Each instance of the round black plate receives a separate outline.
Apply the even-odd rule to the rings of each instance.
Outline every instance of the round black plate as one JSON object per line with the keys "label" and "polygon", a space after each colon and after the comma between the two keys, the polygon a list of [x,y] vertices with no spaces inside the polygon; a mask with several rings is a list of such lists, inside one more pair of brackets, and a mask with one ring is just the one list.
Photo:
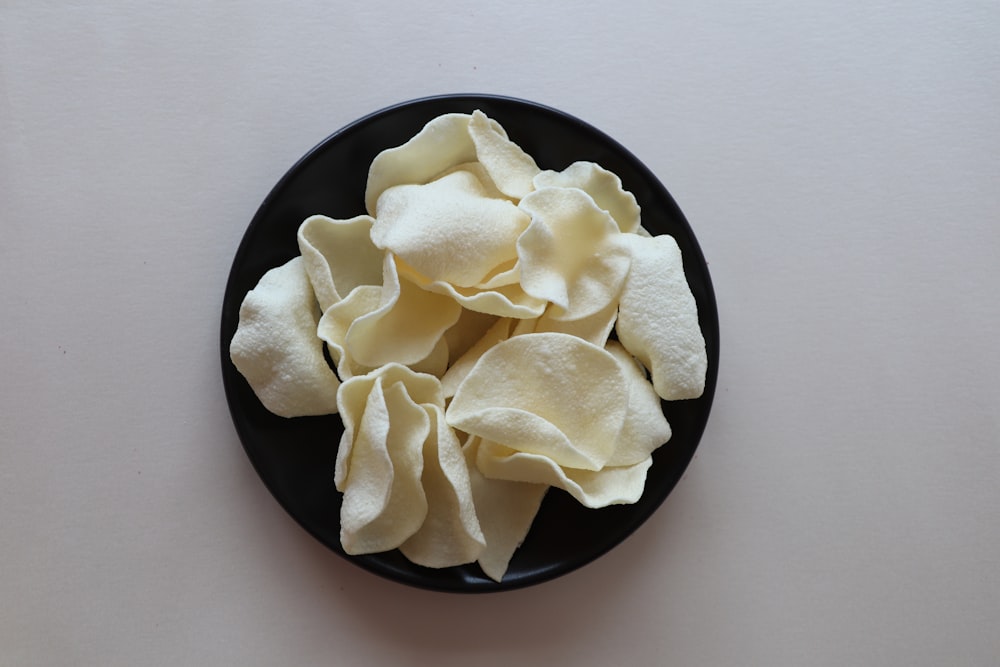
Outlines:
{"label": "round black plate", "polygon": [[[557,110],[522,100],[488,95],[445,95],[402,103],[360,119],[327,138],[292,167],[264,200],[245,234],[234,260],[224,298],[221,332],[222,373],[233,421],[249,458],[268,489],[291,516],[322,543],[363,568],[396,581],[423,588],[459,592],[493,591],[517,588],[549,580],[591,562],[624,540],[655,511],[674,487],[691,460],[708,419],[716,383],[718,352],[718,315],[709,273],[695,236],[671,196],[650,171],[622,146],[590,125]],[[363,200],[369,164],[379,151],[404,143],[434,117],[449,112],[470,113],[477,108],[498,121],[515,141],[544,169],[560,170],[577,160],[594,161],[617,174],[641,205],[643,226],[653,234],[672,234],[682,250],[686,274],[697,302],[709,360],[706,389],[701,399],[662,403],[674,433],[670,442],[656,451],[643,497],[635,504],[597,510],[585,509],[562,491],[550,490],[524,544],[516,553],[502,584],[490,580],[475,564],[437,570],[413,565],[397,551],[358,557],[345,556],[339,541],[340,494],[334,489],[333,472],[342,425],[338,416],[285,419],[267,412],[230,361],[228,347],[237,326],[240,303],[265,272],[297,255],[296,232],[301,222],[312,213],[345,219],[365,212]]]}

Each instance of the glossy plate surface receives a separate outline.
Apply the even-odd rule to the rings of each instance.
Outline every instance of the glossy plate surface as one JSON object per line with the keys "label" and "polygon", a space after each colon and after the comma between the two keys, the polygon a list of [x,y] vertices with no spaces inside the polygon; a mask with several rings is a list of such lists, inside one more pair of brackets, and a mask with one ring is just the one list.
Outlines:
{"label": "glossy plate surface", "polygon": [[[553,109],[522,100],[485,95],[448,95],[406,102],[362,118],[326,139],[294,165],[265,199],[246,232],[233,263],[224,298],[221,332],[221,353],[224,384],[234,424],[252,464],[271,493],[297,522],[333,551],[372,572],[416,587],[457,592],[482,592],[517,588],[546,581],[593,561],[625,539],[657,509],[677,483],[694,454],[708,418],[716,383],[719,339],[717,309],[708,270],[691,228],[668,192],[643,164],[611,138],[580,120]],[[636,504],[596,510],[583,508],[565,492],[550,490],[527,538],[514,557],[503,583],[487,578],[475,564],[438,570],[414,566],[397,551],[359,557],[345,556],[339,542],[340,495],[333,486],[333,471],[342,425],[338,416],[284,419],[265,410],[229,359],[228,346],[237,326],[239,308],[243,298],[265,272],[297,255],[296,232],[301,222],[312,213],[345,219],[365,212],[363,199],[369,164],[379,151],[404,143],[434,117],[449,112],[470,113],[477,108],[498,121],[508,133],[544,169],[560,170],[577,160],[593,161],[619,175],[626,189],[635,194],[642,211],[642,223],[653,235],[672,234],[682,250],[687,277],[697,302],[709,360],[706,390],[701,399],[662,403],[673,432],[671,441],[656,451],[643,496]]]}

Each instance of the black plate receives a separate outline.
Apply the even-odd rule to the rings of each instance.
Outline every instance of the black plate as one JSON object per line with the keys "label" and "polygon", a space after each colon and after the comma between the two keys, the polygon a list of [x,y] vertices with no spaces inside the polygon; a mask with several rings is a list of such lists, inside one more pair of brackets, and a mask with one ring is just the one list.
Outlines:
{"label": "black plate", "polygon": [[[708,269],[690,226],[668,192],[642,163],[615,141],[593,127],[560,111],[522,100],[486,95],[447,95],[406,102],[364,117],[326,139],[294,165],[265,199],[246,232],[233,263],[224,298],[221,332],[222,369],[225,389],[236,430],[251,461],[264,483],[287,512],[318,540],[361,567],[398,582],[429,589],[459,592],[483,592],[517,588],[546,581],[589,563],[620,543],[652,514],[672,490],[692,458],[708,418],[716,384],[718,351],[718,315]],[[560,170],[577,160],[595,161],[619,176],[641,205],[643,225],[653,234],[672,234],[682,250],[686,274],[697,302],[709,360],[705,394],[697,400],[662,403],[674,433],[670,442],[656,451],[644,494],[636,504],[596,510],[583,508],[565,492],[550,490],[524,544],[516,553],[502,584],[490,580],[475,564],[438,570],[413,565],[397,551],[358,557],[346,556],[339,543],[339,515],[341,496],[334,488],[333,473],[342,424],[337,416],[284,419],[265,410],[229,359],[228,346],[237,326],[240,302],[265,272],[297,255],[296,232],[301,222],[312,213],[345,219],[365,212],[363,199],[369,164],[379,151],[404,143],[434,117],[449,112],[471,112],[477,108],[498,121],[508,133],[544,169]]]}

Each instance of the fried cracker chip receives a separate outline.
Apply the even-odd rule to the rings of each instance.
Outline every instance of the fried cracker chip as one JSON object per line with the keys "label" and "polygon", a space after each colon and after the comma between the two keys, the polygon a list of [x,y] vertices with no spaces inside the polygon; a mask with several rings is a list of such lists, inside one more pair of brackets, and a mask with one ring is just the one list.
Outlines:
{"label": "fried cracker chip", "polygon": [[469,124],[469,132],[475,145],[478,159],[490,176],[493,182],[501,192],[514,199],[522,198],[534,189],[533,178],[541,172],[533,158],[522,150],[518,145],[509,140],[503,128],[486,116],[483,112],[475,110]]}
{"label": "fried cracker chip", "polygon": [[446,425],[442,407],[425,403],[424,408],[430,418],[430,432],[423,449],[424,466],[421,481],[427,501],[427,515],[419,530],[400,546],[400,550],[410,561],[426,567],[440,568],[475,562],[485,548],[485,539],[479,522],[468,470],[460,443],[453,429]]}
{"label": "fried cracker chip", "polygon": [[485,573],[495,581],[500,582],[507,570],[511,559],[526,537],[548,489],[548,485],[487,478],[479,470],[476,464],[481,439],[473,435],[463,448],[468,468],[472,492],[480,526],[486,542],[485,548],[478,557],[478,563]]}
{"label": "fried cracker chip", "polygon": [[[346,380],[357,375],[363,375],[375,369],[357,361],[347,343],[347,335],[352,324],[358,319],[379,309],[382,299],[382,286],[361,285],[350,292],[348,296],[327,309],[320,319],[317,329],[318,336],[326,343],[340,380]],[[426,358],[405,364],[415,371],[441,377],[448,366],[451,352],[448,340],[442,335]]]}
{"label": "fried cracker chip", "polygon": [[621,368],[628,387],[628,409],[614,454],[608,461],[608,467],[631,466],[645,461],[655,449],[668,442],[672,434],[670,426],[663,413],[660,400],[646,376],[645,372],[632,356],[617,342],[609,341],[605,348],[615,359]]}
{"label": "fried cracker chip", "polygon": [[362,285],[381,285],[382,279],[383,251],[373,244],[370,237],[373,219],[366,215],[344,220],[339,220],[320,215],[315,215],[306,219],[300,226],[297,233],[298,245],[305,264],[305,268],[323,312],[346,296],[356,287]]}
{"label": "fried cracker chip", "polygon": [[412,402],[422,404],[444,405],[440,382],[431,376],[415,372],[401,364],[391,363],[377,369],[363,376],[357,376],[343,383],[337,395],[337,402],[344,428],[337,456],[334,481],[338,490],[343,491],[350,468],[354,443],[361,428],[362,415],[365,411],[369,395],[377,383],[382,387],[397,384],[403,385]]}
{"label": "fried cracker chip", "polygon": [[503,126],[477,109],[473,114],[445,114],[432,120],[416,135],[402,145],[381,152],[370,165],[365,197],[366,208],[370,214],[375,215],[377,201],[384,191],[396,185],[428,183],[460,165],[478,162],[489,177],[491,189],[495,188],[511,199],[519,199],[533,189],[533,179],[540,171],[532,157],[509,139]]}
{"label": "fried cracker chip", "polygon": [[561,172],[546,170],[535,176],[533,183],[536,189],[547,187],[579,188],[592,197],[598,207],[609,212],[623,233],[636,233],[640,227],[640,209],[633,194],[624,189],[618,176],[593,162],[580,161],[572,164]]}
{"label": "fried cracker chip", "polygon": [[574,336],[558,333],[540,333],[516,336],[493,346],[483,354],[458,388],[447,411],[448,424],[460,430],[520,451],[544,456],[559,465],[596,471],[604,467],[612,455],[627,409],[628,392],[622,372],[614,358],[603,349]]}
{"label": "fried cracker chip", "polygon": [[626,234],[621,236],[622,245],[630,251],[632,265],[621,294],[616,330],[621,344],[650,371],[654,388],[659,396],[668,400],[697,398],[703,393],[707,368],[705,342],[698,321],[697,305],[685,277],[680,249],[673,238],[666,235],[647,237]]}
{"label": "fried cracker chip", "polygon": [[489,315],[521,319],[539,317],[546,308],[546,301],[527,294],[518,282],[509,283],[495,287],[478,287],[462,288],[456,287],[445,281],[433,281],[407,266],[402,261],[398,261],[399,274],[407,280],[430,292],[448,297],[466,309]]}
{"label": "fried cracker chip", "polygon": [[316,333],[320,315],[313,291],[300,256],[265,273],[254,289],[247,293],[240,307],[238,328],[230,344],[230,357],[262,403],[272,413],[285,417],[329,414],[337,412],[336,397],[340,383],[324,358],[321,341]]}
{"label": "fried cracker chip", "polygon": [[394,362],[410,365],[427,358],[434,350],[446,330],[456,323],[461,313],[461,305],[446,296],[427,291],[399,275],[394,257],[387,252],[383,267],[383,282],[379,305],[377,309],[354,320],[346,334],[345,343],[357,363],[371,367],[377,367]]}
{"label": "fried cracker chip", "polygon": [[501,191],[500,191],[482,164],[478,162],[468,162],[457,165],[446,170],[433,179],[438,180],[459,171],[468,172],[477,178],[481,185],[485,196],[495,199],[511,199]]}
{"label": "fried cracker chip", "polygon": [[554,332],[574,335],[602,348],[608,340],[617,318],[618,306],[617,301],[612,301],[604,309],[586,317],[576,320],[557,320],[552,315],[552,311],[556,310],[556,306],[550,306],[538,319],[518,321],[513,336],[528,333]]}
{"label": "fried cracker chip", "polygon": [[617,225],[608,212],[598,207],[590,196],[577,188],[544,188],[532,192],[521,201],[519,207],[531,215],[531,223],[517,241],[523,290],[532,296],[549,301],[560,308],[552,315],[556,319],[577,320],[603,310],[616,299],[629,268],[629,253],[614,240],[621,235]]}
{"label": "fried cracker chip", "polygon": [[[604,385],[597,384],[579,389],[604,398],[606,409],[614,402],[625,406],[625,413],[621,418],[621,430],[613,437],[611,454],[600,469],[585,469],[557,460],[548,452],[540,450],[530,451],[521,446],[516,446],[509,432],[501,434],[501,439],[482,439],[475,459],[477,468],[487,479],[555,486],[566,491],[584,506],[593,508],[636,502],[641,496],[646,483],[646,474],[652,464],[652,452],[670,438],[670,427],[660,407],[660,401],[639,365],[619,344],[611,341],[605,350],[620,370],[625,386],[625,394],[603,394]],[[480,430],[477,423],[460,427],[474,434]],[[520,341],[542,334],[526,334],[508,341]],[[466,385],[461,384],[452,405],[459,400]],[[550,401],[560,394],[553,387]],[[591,419],[579,419],[585,424]],[[478,364],[472,372],[479,372]],[[580,413],[591,415],[589,410]]]}
{"label": "fried cracker chip", "polygon": [[377,310],[382,302],[382,286],[362,285],[354,289],[345,297],[327,308],[320,319],[317,328],[317,334],[326,344],[341,380],[346,380],[357,375],[363,375],[375,369],[371,366],[366,366],[356,361],[347,346],[347,335],[351,326],[356,320]]}
{"label": "fried cracker chip", "polygon": [[597,471],[578,469],[559,465],[547,456],[520,451],[491,442],[484,441],[480,447],[477,458],[477,468],[488,478],[546,484],[565,490],[584,506],[590,508],[599,508],[611,505],[635,503],[642,495],[648,470],[652,463],[651,456],[631,466],[607,467]]}
{"label": "fried cracker chip", "polygon": [[445,281],[459,288],[477,286],[499,266],[513,261],[517,258],[516,239],[529,224],[529,216],[508,200],[490,198],[480,181],[469,171],[460,170],[424,185],[401,185],[389,188],[378,198],[376,219],[371,234],[374,244],[391,252],[432,281]]}
{"label": "fried cracker chip", "polygon": [[520,280],[520,266],[518,260],[514,259],[506,263],[499,265],[476,286],[480,289],[486,290],[519,284]]}
{"label": "fried cracker chip", "polygon": [[378,198],[389,187],[402,184],[424,184],[456,165],[476,161],[476,149],[468,130],[471,115],[454,113],[439,116],[427,123],[419,133],[400,146],[383,151],[376,156],[370,166],[365,195],[366,208],[369,214],[375,215]]}
{"label": "fried cracker chip", "polygon": [[388,364],[365,376],[359,376],[343,383],[339,398],[344,427],[335,470],[335,484],[344,494],[341,515],[341,540],[347,554],[373,553],[398,547],[413,563],[438,568],[473,562],[484,549],[484,538],[477,519],[465,458],[455,432],[445,424],[440,382],[427,375],[416,373],[399,364]]}
{"label": "fried cracker chip", "polygon": [[[378,375],[364,398],[364,407],[360,414],[352,414],[358,427],[349,429],[353,440],[347,448],[342,440],[341,447],[348,451],[349,465],[346,473],[337,470],[336,478],[343,480],[337,487],[344,493],[341,511],[341,542],[346,553],[353,555],[379,552],[397,548],[417,531],[425,521],[428,505],[421,481],[423,466],[423,446],[430,429],[430,420],[425,410],[412,401],[403,382],[386,383],[384,376]],[[360,384],[361,378],[354,378],[341,385],[345,389],[351,383]],[[345,419],[344,440],[349,433]]]}

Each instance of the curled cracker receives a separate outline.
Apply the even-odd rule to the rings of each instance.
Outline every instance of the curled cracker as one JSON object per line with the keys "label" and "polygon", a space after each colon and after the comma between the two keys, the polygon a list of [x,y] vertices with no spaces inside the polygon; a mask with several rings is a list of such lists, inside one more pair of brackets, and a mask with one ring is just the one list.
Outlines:
{"label": "curled cracker", "polygon": [[447,412],[448,423],[459,430],[523,451],[548,457],[560,465],[599,471],[611,456],[627,409],[627,389],[618,364],[605,350],[571,335],[555,333],[517,335],[493,346],[482,355],[457,389]]}
{"label": "curled cracker", "polygon": [[446,296],[427,291],[399,275],[394,257],[388,252],[384,260],[383,283],[378,308],[357,318],[351,325],[344,340],[356,363],[375,368],[388,363],[414,364],[428,357],[434,350],[446,330],[456,323],[461,313],[461,306]]}
{"label": "curled cracker", "polygon": [[440,568],[475,562],[485,548],[485,539],[479,522],[468,470],[460,443],[453,429],[446,425],[442,407],[431,404],[421,405],[430,417],[430,430],[423,449],[424,465],[421,481],[428,505],[426,518],[420,528],[400,546],[400,550],[410,561],[426,567]]}
{"label": "curled cracker", "polygon": [[558,465],[548,457],[515,450],[495,443],[485,442],[480,447],[477,458],[477,466],[486,477],[554,486],[565,490],[584,506],[590,508],[599,508],[611,505],[635,503],[642,495],[648,470],[652,463],[651,456],[631,466],[607,467],[598,471],[577,469]]}
{"label": "curled cracker", "polygon": [[645,460],[658,448],[669,441],[673,432],[662,410],[660,400],[646,377],[645,372],[620,344],[611,340],[606,346],[607,351],[614,357],[622,370],[628,389],[628,408],[614,455],[608,460],[608,466],[615,467],[634,465]]}
{"label": "curled cracker", "polygon": [[477,157],[498,189],[511,198],[518,199],[522,198],[534,189],[533,178],[541,172],[533,158],[508,138],[503,128],[491,120],[482,112],[477,110],[472,115],[469,125],[469,132],[476,148]]}
{"label": "curled cracker", "polygon": [[617,330],[618,337],[623,346],[650,371],[654,388],[659,396],[667,400],[691,399],[701,396],[704,390],[707,367],[705,343],[698,319],[697,305],[685,277],[680,250],[675,240],[667,235],[648,237],[633,235],[621,235],[621,242],[631,255],[631,267],[621,294]]}
{"label": "curled cracker", "polygon": [[529,223],[529,216],[507,199],[491,198],[479,180],[469,171],[459,170],[424,185],[398,185],[387,190],[378,198],[377,215],[371,234],[374,244],[391,252],[432,281],[445,281],[459,287],[473,287],[480,283],[498,267],[517,260],[516,240]]}
{"label": "curled cracker", "polygon": [[382,280],[382,264],[384,252],[373,244],[370,237],[373,220],[370,216],[364,215],[344,220],[335,219],[321,215],[314,215],[306,219],[298,228],[297,239],[304,266],[323,312],[349,294],[356,287],[364,285],[380,285]]}
{"label": "curled cracker", "polygon": [[[338,471],[339,487],[344,493],[340,516],[342,546],[346,553],[353,555],[380,552],[396,548],[415,533],[425,521],[428,504],[421,482],[423,466],[423,445],[429,433],[430,421],[425,411],[411,399],[403,382],[386,383],[383,375],[378,375],[365,396],[363,409],[359,415],[353,415],[358,428],[345,429],[344,438],[354,436],[349,446],[341,445],[349,454],[349,466],[345,472]],[[362,378],[354,378],[343,385],[360,382]]]}
{"label": "curled cracker", "polygon": [[617,301],[611,301],[605,308],[583,318],[575,320],[566,320],[556,319],[552,314],[558,307],[550,306],[538,319],[528,320],[520,320],[517,325],[514,334],[553,332],[570,334],[601,347],[607,342],[617,320],[618,305]]}
{"label": "curled cracker", "polygon": [[285,264],[268,271],[245,297],[241,305],[237,330],[230,343],[230,357],[238,371],[242,374],[264,406],[273,413],[285,417],[331,414],[337,412],[336,396],[340,382],[323,357],[322,342],[316,332],[320,314],[313,291],[305,271],[301,257],[296,257]]}
{"label": "curled cracker", "polygon": [[[511,282],[504,280],[502,285],[486,287],[480,286],[467,288],[457,287],[445,281],[434,281],[409,267],[400,261],[398,267],[401,276],[425,290],[450,298],[463,308],[487,315],[522,319],[539,317],[546,308],[546,301],[527,294],[518,282]],[[506,271],[501,275],[510,275],[511,271]]]}
{"label": "curled cracker", "polygon": [[476,149],[467,129],[471,115],[454,113],[439,116],[428,122],[419,133],[402,145],[383,151],[376,156],[370,166],[365,195],[365,204],[368,212],[375,216],[377,199],[387,188],[401,184],[425,184],[451,167],[476,160]]}
{"label": "curled cracker", "polygon": [[533,183],[536,188],[552,187],[579,188],[592,197],[597,206],[609,212],[623,233],[636,233],[640,228],[640,208],[633,194],[623,188],[620,177],[593,162],[579,161],[572,164],[561,172],[546,170],[535,176]]}
{"label": "curled cracker", "polygon": [[622,234],[608,212],[600,209],[583,190],[568,188],[544,188],[532,192],[520,202],[520,207],[531,215],[531,223],[517,241],[522,287],[528,294],[555,304],[559,310],[553,315],[556,319],[577,320],[606,309],[617,297],[629,268],[629,255],[615,240]]}
{"label": "curled cracker", "polygon": [[487,478],[479,470],[476,464],[481,439],[471,436],[463,449],[468,467],[472,492],[479,521],[485,540],[485,547],[478,557],[478,564],[488,576],[498,582],[502,581],[514,554],[526,537],[548,489],[548,485]]}

